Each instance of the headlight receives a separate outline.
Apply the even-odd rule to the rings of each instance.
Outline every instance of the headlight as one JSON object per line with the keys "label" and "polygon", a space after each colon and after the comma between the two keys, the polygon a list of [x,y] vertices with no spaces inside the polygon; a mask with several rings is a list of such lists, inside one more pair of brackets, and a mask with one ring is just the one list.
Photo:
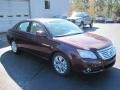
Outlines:
{"label": "headlight", "polygon": [[80,49],[77,50],[80,56],[80,57],[84,58],[97,59],[97,57],[92,51],[86,50],[78,50]]}
{"label": "headlight", "polygon": [[82,20],[79,19],[75,20],[75,22],[82,22],[80,21]]}

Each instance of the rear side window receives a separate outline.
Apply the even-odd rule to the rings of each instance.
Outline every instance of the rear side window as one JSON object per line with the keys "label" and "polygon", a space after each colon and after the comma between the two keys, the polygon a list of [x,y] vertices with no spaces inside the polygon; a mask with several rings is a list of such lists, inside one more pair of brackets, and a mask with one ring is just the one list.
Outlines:
{"label": "rear side window", "polygon": [[24,22],[20,24],[19,23],[18,30],[25,32],[28,32],[29,24],[29,22]]}

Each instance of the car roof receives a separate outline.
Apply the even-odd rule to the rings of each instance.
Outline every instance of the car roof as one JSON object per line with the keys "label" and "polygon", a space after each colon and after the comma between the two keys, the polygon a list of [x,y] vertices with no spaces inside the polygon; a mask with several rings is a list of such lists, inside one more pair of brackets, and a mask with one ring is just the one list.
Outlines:
{"label": "car roof", "polygon": [[35,21],[43,23],[56,22],[63,21],[67,21],[63,19],[51,18],[35,18],[33,19],[27,19],[30,21]]}
{"label": "car roof", "polygon": [[88,14],[88,12],[75,12],[72,14]]}

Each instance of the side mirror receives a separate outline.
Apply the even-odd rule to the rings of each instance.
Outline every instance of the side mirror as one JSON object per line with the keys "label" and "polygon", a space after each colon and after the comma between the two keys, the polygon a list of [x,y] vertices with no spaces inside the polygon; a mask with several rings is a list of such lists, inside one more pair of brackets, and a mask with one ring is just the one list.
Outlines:
{"label": "side mirror", "polygon": [[36,34],[38,36],[46,37],[48,35],[43,31],[37,31]]}

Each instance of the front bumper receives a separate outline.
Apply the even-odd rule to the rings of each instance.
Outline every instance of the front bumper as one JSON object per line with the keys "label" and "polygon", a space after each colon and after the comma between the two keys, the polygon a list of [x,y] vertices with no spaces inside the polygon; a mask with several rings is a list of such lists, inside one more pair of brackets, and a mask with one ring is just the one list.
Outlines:
{"label": "front bumper", "polygon": [[115,56],[110,59],[108,60],[97,60],[99,61],[95,63],[89,62],[83,62],[76,66],[79,66],[77,68],[77,72],[81,72],[85,74],[89,74],[98,73],[104,71],[109,68],[113,66],[114,65],[116,60]]}
{"label": "front bumper", "polygon": [[89,25],[93,23],[91,22],[93,21],[88,20],[84,21],[85,26],[86,25]]}
{"label": "front bumper", "polygon": [[81,23],[82,21],[84,25],[89,25],[93,23],[93,21],[91,20],[85,20],[78,22],[77,23],[75,19],[68,19],[68,21],[70,21],[79,26],[81,25]]}
{"label": "front bumper", "polygon": [[[84,21],[83,23],[84,25],[88,25],[92,24],[92,21]],[[77,25],[80,26],[81,22],[73,22]]]}

